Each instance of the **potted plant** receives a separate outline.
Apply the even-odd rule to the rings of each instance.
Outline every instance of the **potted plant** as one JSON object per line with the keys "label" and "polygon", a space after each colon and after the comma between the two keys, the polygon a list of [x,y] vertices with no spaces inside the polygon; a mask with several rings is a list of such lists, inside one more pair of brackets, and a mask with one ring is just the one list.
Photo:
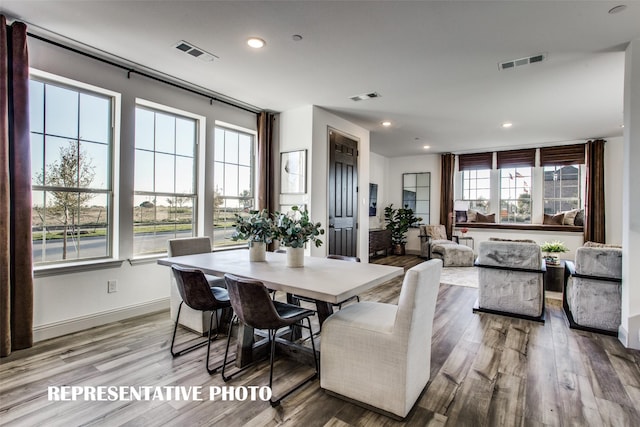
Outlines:
{"label": "potted plant", "polygon": [[391,231],[391,239],[394,246],[394,254],[399,255],[404,255],[407,238],[407,234],[410,227],[414,224],[422,220],[422,218],[415,216],[413,210],[406,205],[402,208],[395,209],[391,203],[389,206],[385,207],[384,213],[386,224],[386,228]]}
{"label": "potted plant", "polygon": [[260,211],[250,210],[248,216],[243,216],[239,214],[235,214],[235,221],[234,226],[236,230],[232,237],[233,241],[245,240],[248,241],[250,261],[258,262],[266,260],[266,244],[271,243],[277,236],[277,230],[272,219],[266,209]]}
{"label": "potted plant", "polygon": [[567,252],[569,249],[565,246],[563,242],[557,241],[553,241],[551,242],[544,242],[541,246],[541,251],[545,253],[545,259],[547,265],[559,265],[558,256],[553,254]]}
{"label": "potted plant", "polygon": [[322,241],[318,237],[324,234],[324,229],[322,229],[320,222],[314,223],[309,220],[308,210],[293,206],[290,213],[275,213],[275,226],[277,230],[277,237],[281,243],[287,247],[287,266],[292,267],[302,267],[304,262],[304,247],[306,242],[313,242],[317,248],[322,245]]}

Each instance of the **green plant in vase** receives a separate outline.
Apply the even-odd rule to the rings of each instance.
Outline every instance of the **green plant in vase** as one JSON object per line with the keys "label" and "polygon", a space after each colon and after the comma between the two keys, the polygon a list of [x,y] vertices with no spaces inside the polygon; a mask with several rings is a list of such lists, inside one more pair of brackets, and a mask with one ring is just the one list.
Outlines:
{"label": "green plant in vase", "polygon": [[248,216],[243,216],[239,214],[235,214],[235,219],[234,226],[236,230],[231,237],[233,241],[248,241],[250,252],[250,261],[265,261],[266,257],[266,244],[270,243],[277,238],[278,232],[273,220],[267,211],[264,209],[259,211],[254,210],[250,211]]}
{"label": "green plant in vase", "polygon": [[310,221],[308,211],[297,206],[293,206],[290,213],[275,213],[275,224],[277,231],[277,237],[281,244],[287,247],[288,266],[302,266],[303,260],[303,255],[305,243],[312,242],[316,247],[320,247],[323,243],[319,237],[325,233],[320,222],[315,222]]}
{"label": "green plant in vase", "polygon": [[564,243],[556,240],[551,242],[544,242],[541,246],[541,251],[545,253],[546,264],[551,265],[558,265],[559,263],[558,256],[554,254],[568,252],[569,250],[564,244]]}
{"label": "green plant in vase", "polygon": [[391,239],[394,246],[394,253],[398,255],[405,255],[405,247],[407,240],[407,234],[410,227],[414,224],[422,220],[422,218],[415,216],[413,211],[406,204],[404,208],[393,208],[393,204],[391,204],[385,208],[384,213],[386,224],[386,229],[391,230]]}

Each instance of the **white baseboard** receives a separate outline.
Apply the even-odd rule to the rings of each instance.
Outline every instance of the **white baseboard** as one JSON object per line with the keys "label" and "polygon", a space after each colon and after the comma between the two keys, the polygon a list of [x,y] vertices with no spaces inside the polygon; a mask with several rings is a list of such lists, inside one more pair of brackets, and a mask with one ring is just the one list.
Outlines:
{"label": "white baseboard", "polygon": [[98,326],[135,317],[161,311],[169,311],[169,297],[153,301],[118,309],[97,313],[90,315],[34,327],[33,332],[33,340],[36,342],[65,335]]}
{"label": "white baseboard", "polygon": [[636,315],[628,319],[629,330],[625,329],[622,325],[619,327],[618,334],[619,341],[627,348],[640,350],[640,315]]}

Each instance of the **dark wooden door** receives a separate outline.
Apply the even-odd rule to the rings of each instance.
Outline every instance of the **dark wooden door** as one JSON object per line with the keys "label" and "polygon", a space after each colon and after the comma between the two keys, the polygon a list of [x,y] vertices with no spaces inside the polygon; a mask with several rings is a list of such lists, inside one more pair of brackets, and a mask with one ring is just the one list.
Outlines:
{"label": "dark wooden door", "polygon": [[350,138],[334,130],[330,130],[329,135],[330,152],[329,183],[329,253],[350,256],[357,256],[357,215],[358,205],[357,162],[358,158],[357,141]]}

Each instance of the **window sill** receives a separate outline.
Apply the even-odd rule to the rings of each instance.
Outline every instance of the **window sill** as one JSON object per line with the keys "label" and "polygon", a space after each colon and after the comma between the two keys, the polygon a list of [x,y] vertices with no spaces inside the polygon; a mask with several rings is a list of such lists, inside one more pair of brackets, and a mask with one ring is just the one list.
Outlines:
{"label": "window sill", "polygon": [[79,272],[92,271],[102,269],[118,268],[123,264],[124,260],[108,259],[103,260],[94,260],[52,265],[34,266],[34,277],[36,278],[59,275]]}
{"label": "window sill", "polygon": [[457,222],[456,227],[460,228],[465,227],[471,229],[492,229],[515,230],[540,231],[553,231],[568,232],[583,233],[584,229],[582,226],[551,225],[535,224],[515,224],[493,223],[467,223]]}

